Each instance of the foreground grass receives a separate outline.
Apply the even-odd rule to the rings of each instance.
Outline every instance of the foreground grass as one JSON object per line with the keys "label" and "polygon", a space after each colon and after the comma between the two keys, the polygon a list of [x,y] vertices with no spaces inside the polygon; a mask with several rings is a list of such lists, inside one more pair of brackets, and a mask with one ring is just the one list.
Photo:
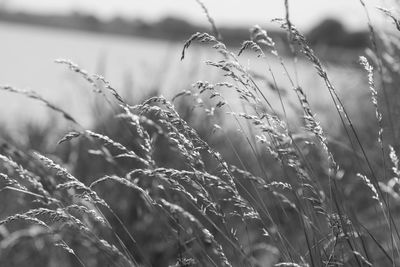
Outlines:
{"label": "foreground grass", "polygon": [[[213,84],[204,81],[194,82],[192,90],[184,91],[171,100],[156,95],[136,105],[129,104],[103,77],[90,74],[70,61],[58,60],[89,82],[117,114],[100,123],[109,127],[109,135],[84,128],[78,120],[33,92],[24,91],[8,86],[0,86],[1,90],[24,95],[42,103],[63,116],[74,130],[65,134],[58,143],[63,152],[59,155],[45,155],[32,149],[20,150],[10,145],[2,145],[0,152],[0,202],[4,203],[0,225],[0,264],[8,266],[213,266],[398,266],[400,257],[398,224],[399,176],[395,97],[397,93],[392,89],[397,83],[397,36],[385,35],[385,42],[379,42],[374,28],[370,25],[372,44],[368,59],[362,56],[360,68],[364,68],[376,115],[374,132],[364,134],[357,129],[325,69],[305,39],[290,21],[290,17],[277,21],[286,32],[296,58],[300,51],[314,66],[325,85],[342,127],[343,139],[333,143],[322,127],[297,79],[289,72],[272,39],[259,27],[252,28],[251,37],[236,54],[228,50],[219,37],[217,27],[205,9],[215,34],[196,33],[183,45],[182,60],[193,42],[207,43],[221,55],[221,60],[206,62],[229,79]],[[288,106],[268,62],[269,56],[279,61],[297,99],[301,128],[287,114]],[[270,81],[267,88],[261,87],[250,71],[241,65],[238,57],[248,49],[264,61]],[[241,104],[232,104],[226,99],[224,91],[237,94]],[[277,106],[266,97],[265,90],[273,90],[279,101]],[[228,119],[239,130],[234,133],[226,127]],[[188,115],[193,108],[201,112],[192,117]],[[385,14],[397,22],[391,12],[384,10]],[[199,123],[191,123],[190,118],[201,119]],[[374,136],[365,143],[364,135]],[[391,76],[391,83],[383,77]]]}

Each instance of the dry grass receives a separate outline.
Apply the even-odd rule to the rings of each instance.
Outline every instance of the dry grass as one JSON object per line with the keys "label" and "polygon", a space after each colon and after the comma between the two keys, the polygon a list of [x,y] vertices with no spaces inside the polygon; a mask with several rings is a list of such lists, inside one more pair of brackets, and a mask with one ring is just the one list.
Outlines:
{"label": "dry grass", "polygon": [[[276,20],[287,33],[295,56],[301,52],[323,80],[342,125],[344,140],[339,147],[331,143],[301,86],[289,71],[275,44],[266,31],[257,26],[252,29],[251,40],[245,41],[237,54],[227,49],[220,37],[205,33],[196,33],[185,42],[182,52],[182,60],[194,42],[207,43],[221,55],[221,60],[205,62],[230,80],[215,84],[203,81],[194,82],[192,90],[182,92],[170,101],[160,96],[150,98],[137,105],[131,105],[102,77],[90,74],[68,60],[57,60],[94,86],[94,93],[102,95],[115,111],[125,137],[117,141],[107,135],[84,129],[74,117],[32,92],[22,91],[9,86],[0,86],[1,90],[24,95],[39,101],[68,120],[74,129],[60,138],[59,146],[70,146],[74,156],[74,149],[83,148],[96,157],[96,164],[87,159],[84,163],[68,159],[66,168],[55,155],[44,155],[35,151],[4,147],[0,151],[0,201],[6,205],[0,223],[0,265],[41,264],[65,266],[397,266],[400,262],[398,221],[399,193],[398,142],[395,122],[386,119],[391,111],[396,112],[396,105],[383,95],[381,88],[390,96],[397,94],[390,91],[398,80],[398,38],[394,35],[382,35],[381,42],[375,29],[370,25],[373,47],[361,61],[368,81],[377,122],[373,147],[380,156],[371,158],[371,154],[356,127],[326,70],[304,37],[291,23],[288,9],[286,19]],[[178,113],[175,106],[181,98],[194,100],[190,106],[204,112],[212,127],[202,130],[209,136],[218,135],[231,152],[229,156],[218,151]],[[268,61],[270,56],[278,60],[298,100],[299,119],[303,127],[293,127],[287,113],[287,106]],[[265,63],[272,82],[265,89],[239,61],[239,56],[249,50],[254,51]],[[241,102],[240,106],[230,104],[224,95],[223,90],[236,94]],[[265,90],[273,90],[280,101],[277,109],[266,96]],[[239,133],[234,136],[223,126],[226,119],[232,120]],[[75,175],[76,164],[85,164],[90,177]],[[203,4],[198,1],[205,12],[215,34],[219,34],[212,18]],[[381,10],[399,26],[396,17],[392,12]],[[245,154],[233,138],[239,138],[246,148]],[[39,261],[29,262],[36,252]],[[98,149],[86,148],[88,142]],[[100,169],[105,170],[103,175],[96,176]],[[18,259],[19,252],[28,259]],[[373,66],[379,66],[375,73]]]}

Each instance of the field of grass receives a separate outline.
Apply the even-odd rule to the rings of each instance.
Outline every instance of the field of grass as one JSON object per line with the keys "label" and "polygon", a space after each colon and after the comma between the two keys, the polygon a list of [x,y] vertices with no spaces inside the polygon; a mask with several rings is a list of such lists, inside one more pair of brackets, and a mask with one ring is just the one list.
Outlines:
{"label": "field of grass", "polygon": [[[32,125],[25,126],[25,143],[17,142],[13,132],[0,132],[0,266],[312,266],[400,266],[400,236],[399,229],[400,209],[399,124],[397,120],[399,113],[397,85],[400,81],[399,68],[400,23],[390,10],[376,10],[391,21],[392,31],[382,32],[369,22],[371,45],[358,60],[359,67],[364,73],[362,77],[350,72],[341,79],[353,79],[361,89],[357,93],[335,88],[345,82],[333,79],[305,38],[290,21],[289,2],[285,1],[288,16],[276,21],[287,34],[287,41],[292,50],[292,58],[282,58],[277,47],[266,31],[257,26],[251,29],[250,39],[243,42],[241,49],[235,53],[226,48],[213,20],[204,9],[211,26],[210,33],[194,33],[182,46],[182,61],[193,51],[191,46],[201,43],[220,55],[218,60],[205,63],[219,78],[219,82],[193,81],[192,88],[167,99],[154,92],[143,100],[134,102],[124,97],[104,77],[89,73],[69,60],[57,61],[92,86],[94,97],[99,99],[94,106],[95,126],[86,130],[77,118],[33,92],[0,85],[0,93],[14,93],[41,103],[54,113],[53,122],[43,128]],[[320,86],[308,96],[301,66],[306,63],[313,66]],[[243,53],[264,65],[265,73],[257,75],[242,62]],[[285,73],[286,82],[278,81],[276,72]],[[366,4],[361,0],[360,9]]]}

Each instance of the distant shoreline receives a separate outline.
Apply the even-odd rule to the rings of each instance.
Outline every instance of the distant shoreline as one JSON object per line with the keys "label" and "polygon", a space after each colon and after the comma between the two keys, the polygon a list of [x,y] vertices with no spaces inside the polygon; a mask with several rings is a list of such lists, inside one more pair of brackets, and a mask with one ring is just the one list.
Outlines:
{"label": "distant shoreline", "polygon": [[[32,26],[40,26],[61,29],[108,34],[122,36],[126,36],[143,37],[153,39],[160,39],[176,41],[183,41],[187,39],[195,32],[207,32],[208,28],[190,24],[184,20],[176,18],[165,18],[158,22],[152,23],[148,23],[141,20],[134,20],[130,21],[119,18],[115,18],[109,21],[103,21],[91,15],[86,15],[76,13],[68,15],[42,15],[23,13],[15,13],[0,11],[0,22],[11,23]],[[237,28],[234,29],[226,28],[219,29],[224,33],[224,40],[231,46],[240,46],[241,42],[249,38],[249,29]],[[270,33],[275,36],[276,32]],[[281,37],[283,37],[283,33],[280,33]]]}
{"label": "distant shoreline", "polygon": [[[177,18],[168,17],[154,23],[150,23],[140,20],[128,20],[120,18],[115,18],[108,21],[103,21],[94,16],[77,13],[66,15],[43,15],[23,13],[15,13],[4,11],[0,11],[0,23],[14,24],[31,27],[39,27],[87,33],[110,35],[126,38],[134,37],[148,39],[183,43],[186,40],[193,34],[197,32],[211,32],[208,28],[200,26],[194,25],[184,20]],[[305,35],[312,47],[316,50],[323,61],[342,64],[357,64],[358,56],[363,50],[369,46],[369,38],[367,32],[347,32],[339,22],[331,19],[326,19]],[[219,29],[223,37],[223,42],[229,47],[239,48],[244,41],[249,39],[250,35],[249,29],[241,28],[223,28]],[[283,56],[287,56],[291,53],[287,43],[287,34],[281,30],[268,30],[268,34],[276,43],[280,53]]]}
{"label": "distant shoreline", "polygon": [[[77,13],[73,13],[66,15],[45,15],[4,11],[0,11],[0,22],[20,24],[31,26],[40,26],[60,29],[75,30],[85,32],[103,33],[114,35],[143,37],[153,39],[161,39],[173,41],[182,41],[188,39],[194,32],[209,32],[209,27],[194,25],[180,18],[168,17],[161,19],[160,21],[151,23],[138,19],[129,20],[117,17],[107,21],[102,20],[92,15]],[[367,46],[368,40],[368,34],[365,32],[347,32],[339,22],[331,19],[326,19],[305,35],[312,44],[317,43],[323,45],[359,49]],[[242,42],[249,39],[249,29],[245,28],[232,28],[222,27],[219,29],[222,34],[226,45],[236,47],[240,47]],[[278,43],[286,43],[286,33],[281,30],[272,29],[268,29],[268,35]]]}

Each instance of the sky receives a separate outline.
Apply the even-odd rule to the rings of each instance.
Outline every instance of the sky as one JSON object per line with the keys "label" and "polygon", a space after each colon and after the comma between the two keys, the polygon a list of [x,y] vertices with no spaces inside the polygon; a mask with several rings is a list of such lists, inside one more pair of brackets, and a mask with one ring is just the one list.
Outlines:
{"label": "sky", "polygon": [[[0,0],[3,5],[11,9],[46,13],[64,13],[72,11],[88,12],[104,18],[110,18],[118,15],[129,18],[141,18],[152,21],[168,16],[176,16],[184,18],[194,23],[201,24],[207,23],[203,12],[195,0],[34,0]],[[284,16],[284,0],[203,0],[217,24],[225,26],[251,26],[255,24],[265,25],[273,18]],[[305,29],[309,28],[316,23],[327,17],[339,18],[349,29],[356,29],[365,28],[366,16],[358,0],[289,0],[291,18],[298,27]],[[372,14],[377,14],[373,7],[382,6],[390,7],[389,0],[365,0]],[[372,15],[372,18],[378,20],[378,16]]]}

